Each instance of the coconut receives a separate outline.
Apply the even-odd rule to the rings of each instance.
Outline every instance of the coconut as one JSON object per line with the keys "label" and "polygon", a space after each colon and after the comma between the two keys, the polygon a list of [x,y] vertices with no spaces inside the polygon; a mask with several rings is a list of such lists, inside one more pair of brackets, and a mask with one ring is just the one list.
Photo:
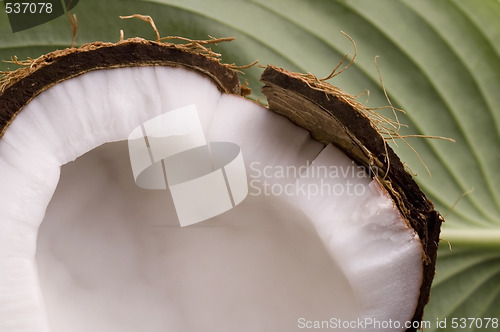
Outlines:
{"label": "coconut", "polygon": [[[415,331],[428,298],[434,271],[440,224],[442,220],[361,108],[338,89],[308,77],[269,66],[262,76],[269,109],[241,96],[249,91],[240,85],[236,67],[222,64],[207,45],[221,40],[190,41],[183,45],[148,41],[136,38],[115,43],[94,43],[45,55],[5,77],[0,98],[0,202],[0,330],[5,331],[243,331],[289,331],[306,328],[334,328],[394,331]],[[153,119],[187,107],[195,109],[207,142],[230,142],[240,148],[249,187],[244,199],[216,216],[181,228],[173,190],[149,190],[137,186],[130,154],[130,134]],[[201,196],[200,201],[216,199],[217,194]],[[180,168],[193,168],[192,163],[180,163]],[[231,187],[227,167],[224,180]]]}

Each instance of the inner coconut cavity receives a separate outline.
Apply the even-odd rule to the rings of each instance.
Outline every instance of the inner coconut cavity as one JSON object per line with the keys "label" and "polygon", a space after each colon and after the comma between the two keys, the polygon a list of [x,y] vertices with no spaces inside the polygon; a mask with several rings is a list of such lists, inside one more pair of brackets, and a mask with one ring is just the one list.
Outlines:
{"label": "inner coconut cavity", "polygon": [[[290,331],[315,321],[334,323],[363,319],[381,322],[397,321],[403,323],[411,319],[416,307],[422,278],[422,247],[418,237],[402,218],[390,197],[365,169],[360,168],[334,146],[325,146],[311,139],[308,132],[253,102],[236,96],[221,94],[209,79],[182,68],[143,67],[100,70],[71,79],[50,88],[32,100],[16,118],[0,141],[0,167],[2,175],[0,221],[0,287],[5,295],[0,304],[0,331],[78,332],[82,331]],[[126,139],[135,128],[151,118],[188,105],[195,105],[207,142],[233,142],[240,147],[246,170],[249,190],[245,200],[227,212],[200,223],[181,228],[170,191],[141,189],[135,184]]]}

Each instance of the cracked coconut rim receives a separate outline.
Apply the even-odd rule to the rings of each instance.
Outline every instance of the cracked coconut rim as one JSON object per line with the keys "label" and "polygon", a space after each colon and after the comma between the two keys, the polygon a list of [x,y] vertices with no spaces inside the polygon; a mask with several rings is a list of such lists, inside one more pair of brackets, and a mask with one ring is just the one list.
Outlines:
{"label": "cracked coconut rim", "polygon": [[[383,140],[360,112],[330,92],[310,88],[314,83],[278,68],[268,67],[262,77],[271,111],[239,96],[241,90],[236,72],[196,49],[135,39],[114,44],[91,44],[77,50],[46,55],[29,71],[9,79],[0,98],[1,125],[0,154],[1,182],[0,197],[5,206],[0,212],[0,266],[3,272],[0,280],[0,325],[3,331],[65,331],[78,325],[83,330],[131,331],[139,328],[154,331],[169,329],[196,331],[205,328],[221,331],[297,328],[297,319],[322,320],[335,316],[344,320],[368,317],[383,321],[420,321],[432,281],[441,218],[402,166],[395,154],[388,148],[391,168],[383,174],[371,173],[371,169],[387,170]],[[133,183],[125,142],[130,131],[151,117],[188,105],[196,105],[207,140],[234,142],[240,146],[246,163],[250,194],[245,201],[231,211],[200,224],[178,229],[169,191],[143,191]],[[359,188],[354,195],[336,192],[310,195],[313,188],[350,188]],[[330,170],[319,177],[309,171],[281,177],[275,172],[283,167],[299,170]],[[278,192],[276,188],[293,188],[296,183],[309,190],[307,198],[302,192]],[[263,169],[272,170],[269,178]]]}

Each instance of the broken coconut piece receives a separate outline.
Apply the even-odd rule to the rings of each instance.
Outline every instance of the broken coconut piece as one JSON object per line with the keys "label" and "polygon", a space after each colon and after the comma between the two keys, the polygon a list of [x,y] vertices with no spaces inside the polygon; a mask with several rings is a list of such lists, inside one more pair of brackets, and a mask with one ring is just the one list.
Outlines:
{"label": "broken coconut piece", "polygon": [[411,321],[421,321],[423,314],[423,309],[429,298],[431,284],[434,277],[440,229],[443,219],[420,189],[392,149],[384,140],[373,123],[363,111],[364,107],[343,91],[311,76],[293,73],[274,66],[267,66],[261,78],[264,85],[263,92],[267,98],[271,110],[286,117],[299,126],[308,130],[315,139],[325,144],[334,144],[359,165],[365,168],[390,196],[396,204],[402,216],[417,233],[423,245],[423,254],[422,258],[424,266],[423,277],[417,308]]}
{"label": "broken coconut piece", "polygon": [[[424,224],[434,211],[421,192],[414,203],[408,193],[401,204],[396,190],[386,191],[393,167],[385,178],[371,179],[368,164],[358,157],[358,149],[375,152],[346,124],[328,129],[329,117],[323,120],[327,137],[350,137],[355,147],[319,137],[313,127],[303,128],[253,102],[241,97],[237,73],[195,42],[182,46],[135,39],[114,44],[96,43],[43,56],[27,67],[6,77],[0,97],[1,132],[0,155],[0,330],[5,332],[118,331],[291,331],[320,323],[339,324],[365,320],[384,325],[368,326],[367,330],[406,330],[405,321],[417,320],[428,294],[429,272],[436,258],[430,242],[436,232],[432,223]],[[126,141],[133,129],[158,115],[190,105],[196,107],[207,141],[231,142],[240,146],[249,179],[249,196],[232,210],[204,222],[180,229],[169,191],[144,190],[134,184]],[[290,103],[295,106],[294,84],[290,84]],[[353,110],[360,125],[369,124]],[[385,160],[375,153],[382,170]],[[271,110],[277,105],[270,95]],[[414,206],[430,208],[426,211],[416,210]],[[268,83],[288,89],[285,84]]]}

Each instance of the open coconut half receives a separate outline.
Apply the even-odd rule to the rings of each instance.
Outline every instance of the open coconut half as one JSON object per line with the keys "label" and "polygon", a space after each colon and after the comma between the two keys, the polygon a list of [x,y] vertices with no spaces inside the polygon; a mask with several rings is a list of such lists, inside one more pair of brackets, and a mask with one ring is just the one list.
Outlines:
{"label": "open coconut half", "polygon": [[[270,110],[240,96],[242,91],[236,71],[221,63],[197,44],[177,45],[133,39],[113,44],[98,43],[42,56],[29,67],[9,76],[0,95],[0,330],[45,332],[116,331],[290,331],[308,328],[331,328],[374,331],[415,331],[422,316],[433,276],[441,218],[366,117],[334,90],[326,90],[307,78],[269,66],[262,76]],[[136,185],[127,140],[132,132],[154,118],[187,107],[195,108],[207,142],[231,142],[240,148],[249,189],[240,203],[234,200],[226,212],[187,227],[180,227],[172,190],[147,190]],[[209,195],[189,192],[209,202],[218,194]],[[231,181],[226,168],[225,183],[231,192]],[[192,162],[180,165],[192,169]]]}

